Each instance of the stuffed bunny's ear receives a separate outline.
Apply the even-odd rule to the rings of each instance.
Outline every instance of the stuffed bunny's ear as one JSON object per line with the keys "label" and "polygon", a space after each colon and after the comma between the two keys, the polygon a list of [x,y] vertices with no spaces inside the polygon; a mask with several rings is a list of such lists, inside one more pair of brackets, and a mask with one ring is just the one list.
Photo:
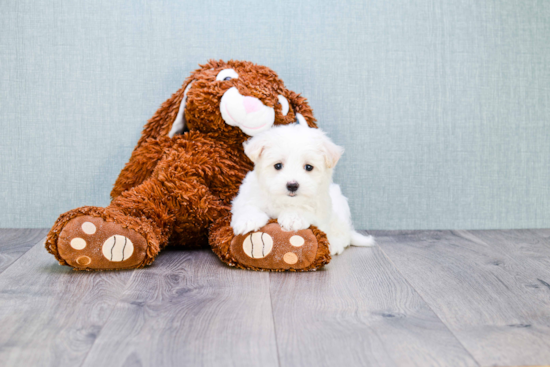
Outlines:
{"label": "stuffed bunny's ear", "polygon": [[313,112],[307,101],[307,99],[296,93],[292,91],[288,91],[288,101],[291,107],[294,112],[296,117],[296,121],[298,124],[308,126],[312,128],[317,128],[316,121],[313,115]]}
{"label": "stuffed bunny's ear", "polygon": [[185,110],[187,99],[187,95],[190,88],[193,82],[191,81],[185,89],[183,98],[180,105],[176,118],[168,135],[171,138],[175,136],[176,134],[180,134],[185,131],[186,126],[185,115]]}

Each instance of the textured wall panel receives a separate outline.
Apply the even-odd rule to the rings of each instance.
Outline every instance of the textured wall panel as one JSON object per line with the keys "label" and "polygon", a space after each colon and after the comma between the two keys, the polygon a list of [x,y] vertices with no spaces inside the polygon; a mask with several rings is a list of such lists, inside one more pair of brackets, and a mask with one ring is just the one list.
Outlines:
{"label": "textured wall panel", "polygon": [[0,227],[49,227],[60,213],[81,205],[107,205],[112,185],[138,138],[144,123],[195,67],[209,58],[248,59],[274,68],[292,90],[302,92],[310,101],[323,128],[347,151],[335,174],[350,200],[357,228],[390,229],[550,227],[550,1],[406,1],[384,0],[362,1],[289,1],[263,2],[241,1],[89,1],[1,1],[0,19]]}

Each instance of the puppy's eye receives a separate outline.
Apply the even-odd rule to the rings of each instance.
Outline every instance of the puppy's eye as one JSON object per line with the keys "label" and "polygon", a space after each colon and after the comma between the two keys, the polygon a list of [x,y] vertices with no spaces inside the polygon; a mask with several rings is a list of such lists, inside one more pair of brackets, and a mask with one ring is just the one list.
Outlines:
{"label": "puppy's eye", "polygon": [[278,163],[274,165],[274,168],[277,170],[281,170],[283,166],[282,163]]}
{"label": "puppy's eye", "polygon": [[221,71],[220,71],[216,77],[216,80],[219,81],[225,81],[238,78],[238,74],[232,69],[225,69]]}
{"label": "puppy's eye", "polygon": [[314,168],[312,165],[306,164],[304,167],[306,171],[312,171]]}

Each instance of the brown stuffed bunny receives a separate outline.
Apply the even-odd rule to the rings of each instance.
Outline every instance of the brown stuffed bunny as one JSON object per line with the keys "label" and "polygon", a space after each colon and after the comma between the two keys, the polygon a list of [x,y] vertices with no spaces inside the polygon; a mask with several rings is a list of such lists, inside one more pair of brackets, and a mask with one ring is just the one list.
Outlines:
{"label": "brown stuffed bunny", "polygon": [[166,244],[183,245],[204,245],[209,243],[221,260],[232,266],[257,270],[314,270],[331,261],[326,235],[314,227],[296,232],[283,232],[274,219],[257,232],[235,237],[231,226],[231,204],[245,175],[254,166],[243,152],[243,142],[257,133],[278,125],[299,122],[316,128],[312,111],[304,98],[286,88],[275,72],[266,67],[243,61],[210,61],[192,73],[177,92],[165,102],[148,122],[129,161],[118,177],[111,194],[113,200],[107,208],[83,207],[72,210],[60,216],[47,236],[46,247],[62,265],[67,265],[79,270],[98,270],[138,268],[150,264]]}

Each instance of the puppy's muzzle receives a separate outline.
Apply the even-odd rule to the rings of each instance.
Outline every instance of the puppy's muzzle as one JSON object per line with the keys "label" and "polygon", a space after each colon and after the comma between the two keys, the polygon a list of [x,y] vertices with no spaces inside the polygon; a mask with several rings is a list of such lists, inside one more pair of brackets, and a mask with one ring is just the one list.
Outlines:
{"label": "puppy's muzzle", "polygon": [[289,196],[295,196],[297,191],[299,187],[299,184],[296,182],[288,182],[286,186],[288,191],[290,192]]}

